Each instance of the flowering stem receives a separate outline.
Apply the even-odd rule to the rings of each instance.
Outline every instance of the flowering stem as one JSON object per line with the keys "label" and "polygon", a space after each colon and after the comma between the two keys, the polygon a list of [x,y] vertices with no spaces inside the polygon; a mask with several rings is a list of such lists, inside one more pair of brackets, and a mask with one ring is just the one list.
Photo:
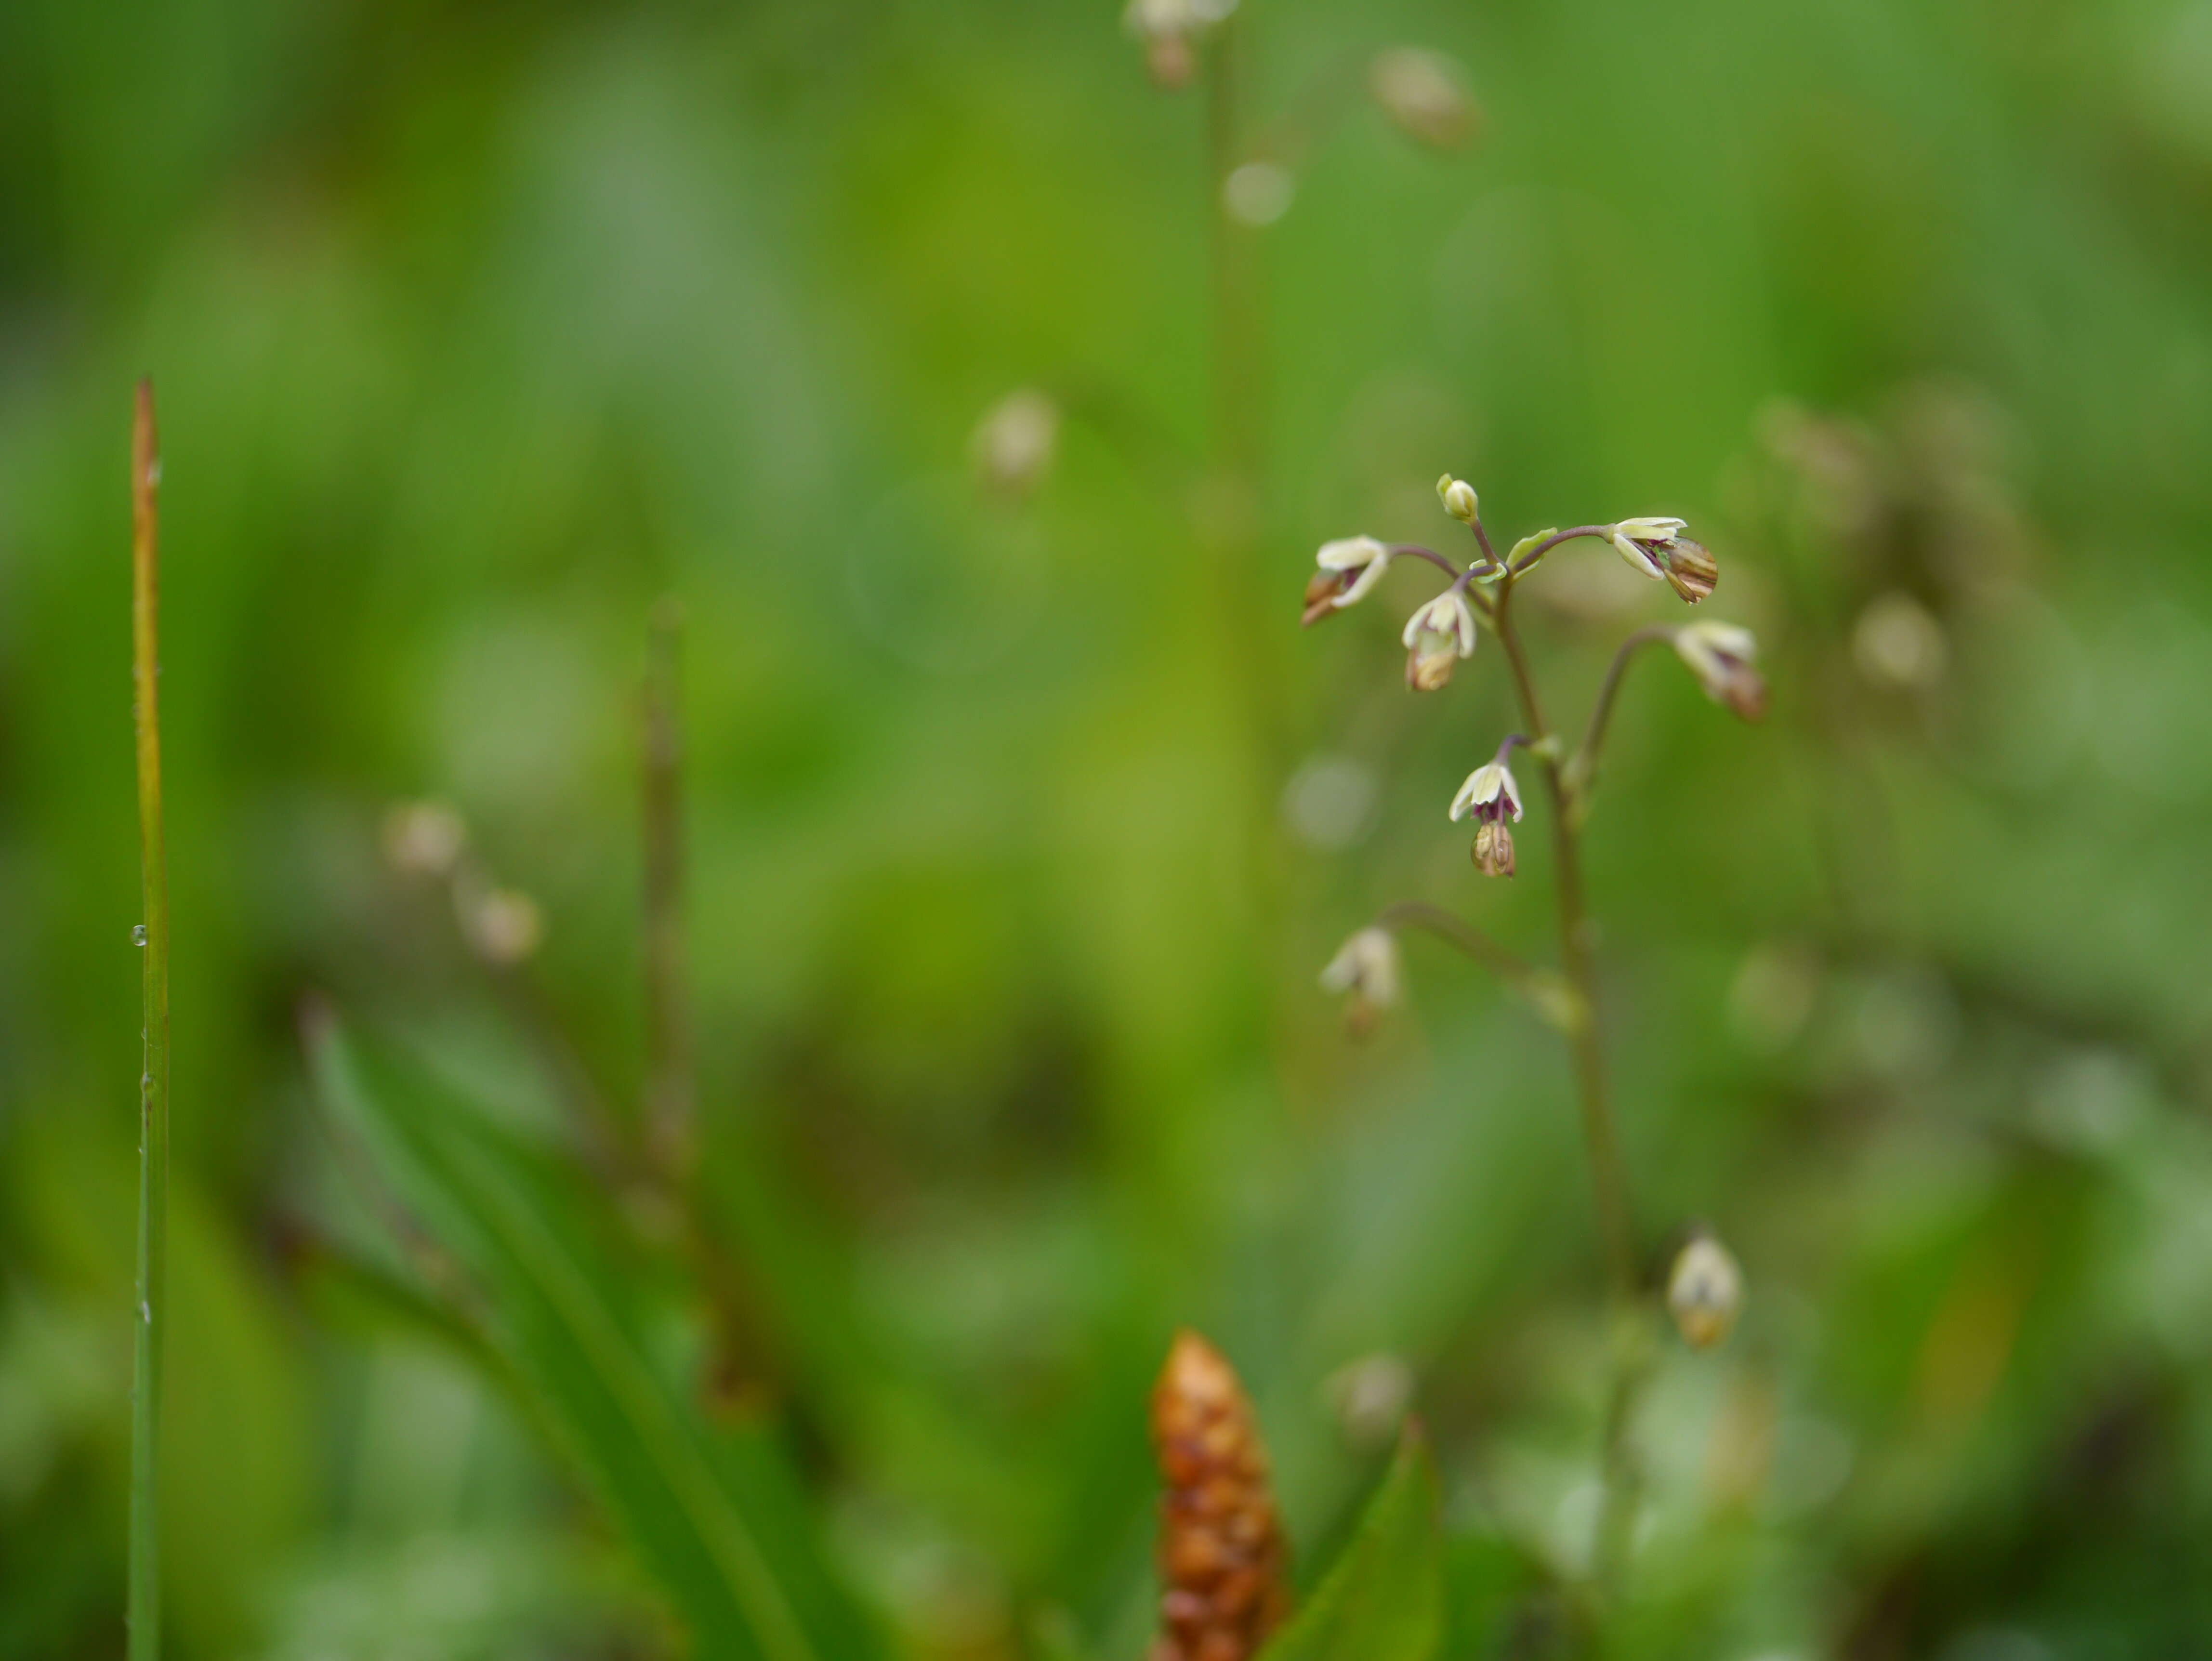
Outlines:
{"label": "flowering stem", "polygon": [[1462,569],[1442,554],[1422,545],[1404,543],[1385,545],[1392,556],[1410,556],[1425,559],[1458,581],[1463,575]]}
{"label": "flowering stem", "polygon": [[1542,539],[1510,565],[1508,575],[1516,576],[1526,571],[1553,549],[1568,541],[1584,537],[1610,539],[1613,528],[1610,525],[1587,525],[1555,532]]}
{"label": "flowering stem", "polygon": [[151,383],[142,379],[136,390],[131,466],[133,506],[132,618],[137,766],[144,919],[142,942],[143,1040],[141,1124],[127,1586],[127,1647],[130,1661],[157,1661],[161,1642],[158,1507],[157,1500],[162,1363],[167,1315],[165,1293],[169,1085],[168,940],[169,935],[158,708],[158,487],[160,464]]}
{"label": "flowering stem", "polygon": [[[1616,1309],[1615,1354],[1606,1417],[1601,1467],[1604,1491],[1594,1565],[1601,1586],[1613,1580],[1632,1527],[1636,1503],[1635,1473],[1628,1444],[1630,1421],[1642,1378],[1634,1226],[1621,1152],[1609,1101],[1596,1000],[1595,972],[1580,861],[1579,839],[1565,780],[1510,609],[1517,575],[1510,573],[1497,588],[1494,620],[1541,767],[1550,800],[1563,970],[1577,1000],[1577,1018],[1567,1029],[1599,1221]],[[1549,546],[1576,535],[1603,533],[1603,527],[1580,527],[1549,538],[1515,568],[1516,573]]]}
{"label": "flowering stem", "polygon": [[1398,901],[1385,907],[1376,916],[1376,925],[1396,931],[1416,927],[1434,935],[1523,989],[1535,983],[1540,972],[1535,967],[1460,918],[1437,906],[1419,901]]}
{"label": "flowering stem", "polygon": [[1621,642],[1606,672],[1583,740],[1568,765],[1565,776],[1578,807],[1595,779],[1598,757],[1609,727],[1612,710],[1629,660],[1642,646],[1672,638],[1675,631],[1673,625],[1653,624],[1632,632]]}

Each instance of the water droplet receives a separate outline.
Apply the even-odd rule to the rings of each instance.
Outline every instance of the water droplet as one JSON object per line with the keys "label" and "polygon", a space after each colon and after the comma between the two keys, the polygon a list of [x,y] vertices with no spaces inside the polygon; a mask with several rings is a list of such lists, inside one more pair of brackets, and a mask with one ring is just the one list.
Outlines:
{"label": "water droplet", "polygon": [[131,932],[131,936],[134,945],[143,947],[148,944],[148,931],[145,924],[142,923],[134,926]]}
{"label": "water droplet", "polygon": [[142,1299],[141,1307],[142,1320],[150,1328],[152,1318],[149,1303]]}

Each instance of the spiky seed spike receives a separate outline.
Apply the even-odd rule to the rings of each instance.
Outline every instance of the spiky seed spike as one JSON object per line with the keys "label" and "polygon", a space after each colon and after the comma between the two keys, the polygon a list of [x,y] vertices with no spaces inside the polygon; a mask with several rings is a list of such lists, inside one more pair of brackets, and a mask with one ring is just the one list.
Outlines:
{"label": "spiky seed spike", "polygon": [[1150,1661],[1249,1661],[1287,1612],[1286,1552],[1269,1480],[1269,1461],[1249,1400],[1228,1361],[1200,1335],[1184,1329],[1176,1335],[1152,1396],[1152,1431],[1164,1482],[1158,1564],[1162,1586],[1162,1632],[1152,1646]]}

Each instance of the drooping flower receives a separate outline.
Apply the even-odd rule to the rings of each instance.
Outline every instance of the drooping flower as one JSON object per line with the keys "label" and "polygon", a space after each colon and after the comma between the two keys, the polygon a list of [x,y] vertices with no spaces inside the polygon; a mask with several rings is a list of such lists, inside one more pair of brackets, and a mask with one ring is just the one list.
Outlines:
{"label": "drooping flower", "polygon": [[1461,588],[1455,584],[1425,604],[1410,617],[1401,638],[1407,651],[1407,678],[1409,687],[1422,691],[1437,691],[1448,683],[1456,661],[1472,656],[1477,639],[1474,616]]}
{"label": "drooping flower", "polygon": [[1674,517],[1628,518],[1610,526],[1608,534],[1616,549],[1632,567],[1652,580],[1666,580],[1685,602],[1695,605],[1711,594],[1717,582],[1718,569],[1708,549],[1682,534],[1686,521]]}
{"label": "drooping flower", "polygon": [[1336,610],[1350,605],[1364,597],[1381,578],[1391,558],[1388,546],[1371,536],[1361,535],[1324,543],[1316,554],[1317,570],[1306,587],[1302,624],[1310,626]]}
{"label": "drooping flower", "polygon": [[1356,1036],[1365,1036],[1381,1012],[1396,1005],[1402,997],[1402,964],[1396,938],[1388,928],[1371,925],[1351,935],[1322,972],[1320,982],[1325,991],[1348,995],[1346,1021]]}
{"label": "drooping flower", "polygon": [[1766,682],[1753,666],[1757,642],[1749,630],[1716,621],[1688,624],[1674,631],[1673,640],[1677,654],[1696,676],[1707,695],[1747,721],[1759,721],[1765,712],[1768,693]]}
{"label": "drooping flower", "polygon": [[1471,813],[1478,821],[1471,854],[1474,864],[1485,875],[1510,877],[1515,874],[1515,849],[1507,820],[1519,821],[1522,813],[1517,785],[1502,757],[1513,742],[1510,739],[1498,757],[1474,770],[1462,784],[1452,802],[1449,815],[1455,823]]}

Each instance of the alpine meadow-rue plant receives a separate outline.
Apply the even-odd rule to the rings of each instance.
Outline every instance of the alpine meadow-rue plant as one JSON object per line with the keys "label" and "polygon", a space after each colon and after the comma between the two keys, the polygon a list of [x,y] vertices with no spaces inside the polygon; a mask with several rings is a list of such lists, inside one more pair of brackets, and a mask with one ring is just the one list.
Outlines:
{"label": "alpine meadow-rue plant", "polygon": [[1526,729],[1509,734],[1469,773],[1449,803],[1450,821],[1473,820],[1472,861],[1485,877],[1513,878],[1516,868],[1512,827],[1524,818],[1523,796],[1508,762],[1519,748],[1538,764],[1553,850],[1559,959],[1558,974],[1527,964],[1473,925],[1425,903],[1397,902],[1353,935],[1322,975],[1325,989],[1351,995],[1351,1025],[1363,1031],[1401,991],[1398,958],[1380,940],[1408,926],[1432,933],[1502,975],[1569,1043],[1614,1311],[1613,1361],[1601,1456],[1603,1496],[1589,1567],[1601,1597],[1617,1590],[1636,1521],[1641,1471],[1631,1433],[1641,1384],[1651,1365],[1654,1326],[1662,1301],[1686,1343],[1702,1349],[1724,1339],[1742,1302],[1742,1276],[1734,1260],[1708,1231],[1693,1230],[1662,1277],[1655,1274],[1635,1218],[1607,1082],[1595,966],[1581,861],[1580,834],[1596,788],[1599,757],[1627,664],[1642,646],[1667,642],[1708,696],[1747,721],[1762,717],[1768,697],[1750,631],[1727,623],[1700,621],[1639,628],[1623,639],[1598,690],[1583,739],[1570,751],[1551,722],[1519,632],[1514,599],[1551,551],[1577,538],[1606,541],[1642,576],[1667,583],[1686,605],[1698,605],[1715,591],[1719,565],[1677,516],[1640,516],[1536,532],[1498,557],[1482,522],[1476,489],[1447,472],[1437,486],[1445,513],[1469,528],[1475,556],[1464,564],[1428,547],[1355,536],[1322,545],[1302,618],[1310,626],[1373,593],[1387,566],[1401,559],[1428,563],[1449,578],[1448,585],[1415,608],[1403,629],[1408,686],[1423,693],[1441,691],[1486,631],[1498,639]]}

